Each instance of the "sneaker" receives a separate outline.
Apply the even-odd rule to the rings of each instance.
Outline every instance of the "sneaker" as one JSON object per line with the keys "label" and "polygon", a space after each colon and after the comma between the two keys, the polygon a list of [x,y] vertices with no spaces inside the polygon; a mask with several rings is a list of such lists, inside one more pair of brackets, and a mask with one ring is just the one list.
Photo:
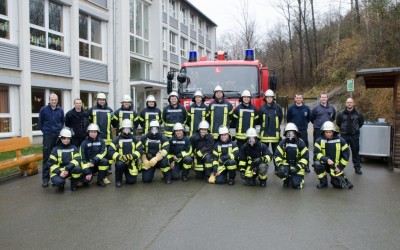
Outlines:
{"label": "sneaker", "polygon": [[106,177],[103,179],[104,184],[110,184],[111,183],[109,179]]}

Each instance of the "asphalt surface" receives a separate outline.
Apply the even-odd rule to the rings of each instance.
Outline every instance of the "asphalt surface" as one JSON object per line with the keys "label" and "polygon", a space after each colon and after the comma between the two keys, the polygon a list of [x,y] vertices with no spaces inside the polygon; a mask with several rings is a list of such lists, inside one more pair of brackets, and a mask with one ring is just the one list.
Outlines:
{"label": "asphalt surface", "polygon": [[41,189],[41,175],[14,178],[0,183],[0,249],[399,249],[400,241],[400,174],[388,170],[385,163],[369,159],[363,162],[363,175],[356,175],[352,167],[346,168],[346,174],[355,186],[352,190],[338,190],[331,187],[320,191],[314,187],[318,182],[316,175],[312,172],[306,175],[304,188],[300,190],[283,188],[281,182],[273,173],[272,167],[269,171],[267,188],[244,186],[238,175],[234,186],[208,184],[194,179],[192,173],[188,182],[176,181],[169,186],[162,182],[158,171],[154,182],[150,184],[139,183],[117,189],[111,176],[112,183],[105,188],[100,188],[93,184],[87,188],[80,188],[75,192],[70,192],[68,183],[64,192],[59,192],[54,188]]}

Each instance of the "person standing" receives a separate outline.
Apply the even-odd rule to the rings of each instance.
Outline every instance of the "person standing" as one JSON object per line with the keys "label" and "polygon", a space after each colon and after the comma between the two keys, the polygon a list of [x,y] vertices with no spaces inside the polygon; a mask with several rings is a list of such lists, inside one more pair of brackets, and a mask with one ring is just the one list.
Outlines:
{"label": "person standing", "polygon": [[121,108],[117,109],[114,114],[117,119],[113,125],[114,126],[115,125],[117,133],[119,130],[120,132],[120,127],[122,123],[123,120],[128,119],[132,122],[133,126],[131,129],[132,129],[132,134],[136,136],[136,130],[134,130],[138,127],[139,119],[139,118],[136,112],[133,108],[132,102],[132,98],[128,95],[124,95],[121,104]]}
{"label": "person standing", "polygon": [[355,109],[355,104],[353,98],[348,98],[346,101],[346,109],[338,113],[336,120],[336,123],[340,129],[340,135],[347,143],[350,146],[352,155],[352,160],[354,167],[356,173],[362,175],[361,166],[361,160],[359,155],[359,151],[360,145],[359,146],[360,129],[364,123],[364,118],[362,113]]}
{"label": "person standing", "polygon": [[328,94],[326,93],[321,93],[320,96],[320,103],[312,109],[310,116],[310,120],[313,124],[314,129],[313,134],[313,142],[315,143],[317,139],[321,136],[321,128],[324,123],[324,122],[329,121],[333,122],[335,120],[336,116],[336,112],[335,108],[328,103]]}
{"label": "person standing", "polygon": [[146,99],[146,108],[143,109],[140,113],[139,119],[139,123],[141,127],[143,130],[142,135],[146,135],[149,131],[150,130],[150,126],[149,125],[152,120],[158,121],[161,125],[162,121],[161,110],[157,108],[157,105],[155,97],[153,95],[149,95]]}
{"label": "person standing", "polygon": [[[287,122],[289,123],[293,123],[297,126],[300,137],[304,142],[307,148],[309,147],[308,134],[308,125],[310,121],[310,107],[303,103],[303,98],[302,94],[295,94],[295,98],[294,99],[295,103],[288,108],[287,115]],[[305,172],[309,173],[310,171],[308,163],[305,167]]]}
{"label": "person standing", "polygon": [[189,128],[189,136],[192,136],[196,131],[201,121],[203,121],[207,119],[209,115],[209,110],[208,106],[204,103],[205,101],[204,96],[200,90],[196,90],[194,94],[192,101],[193,102],[190,106],[187,112],[188,114],[187,120],[187,124]]}
{"label": "person standing", "polygon": [[266,103],[260,109],[260,113],[259,113],[261,129],[260,130],[260,136],[261,142],[265,143],[269,148],[269,144],[271,144],[272,150],[273,155],[281,139],[280,134],[280,125],[283,118],[283,114],[281,106],[275,102],[275,96],[274,92],[269,88],[264,95],[264,100]]}
{"label": "person standing", "polygon": [[225,96],[222,87],[218,85],[215,87],[213,96],[214,100],[210,103],[209,107],[210,111],[209,121],[211,125],[210,126],[210,135],[211,133],[216,141],[219,136],[219,127],[223,125],[229,129],[231,120],[233,115],[233,105],[229,102],[224,99]]}
{"label": "person standing", "polygon": [[70,128],[73,132],[71,143],[77,147],[79,149],[81,143],[85,140],[86,136],[86,129],[89,123],[88,118],[86,111],[82,109],[82,100],[78,98],[74,100],[74,108],[67,112],[65,116],[65,126]]}
{"label": "person standing", "polygon": [[49,104],[41,108],[39,114],[38,125],[43,134],[43,149],[42,178],[42,187],[46,189],[49,185],[50,173],[50,168],[48,164],[49,156],[57,141],[60,132],[63,127],[64,123],[64,112],[62,108],[58,106],[58,97],[55,93],[51,93],[49,97]]}
{"label": "person standing", "polygon": [[184,124],[186,121],[187,117],[187,113],[185,107],[180,104],[179,103],[179,97],[177,92],[173,91],[169,94],[168,100],[169,104],[169,105],[165,106],[162,113],[164,125],[164,134],[168,139],[172,138],[173,134],[173,128],[176,123],[179,123]]}

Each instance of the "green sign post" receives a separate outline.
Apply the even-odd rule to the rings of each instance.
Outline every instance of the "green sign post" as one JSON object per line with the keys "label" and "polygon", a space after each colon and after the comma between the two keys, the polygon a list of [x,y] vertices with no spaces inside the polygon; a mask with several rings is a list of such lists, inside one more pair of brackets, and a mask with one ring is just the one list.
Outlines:
{"label": "green sign post", "polygon": [[347,91],[350,92],[350,96],[352,99],[352,94],[354,91],[354,79],[348,79],[347,82]]}

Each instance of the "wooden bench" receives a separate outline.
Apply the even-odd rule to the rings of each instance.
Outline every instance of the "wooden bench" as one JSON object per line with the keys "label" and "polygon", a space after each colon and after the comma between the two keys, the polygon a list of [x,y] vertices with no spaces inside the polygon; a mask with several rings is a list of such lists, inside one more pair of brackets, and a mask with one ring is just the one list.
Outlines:
{"label": "wooden bench", "polygon": [[16,157],[12,159],[8,159],[6,160],[0,161],[0,170],[3,170],[13,168],[19,166],[21,175],[25,175],[25,173],[30,176],[38,173],[38,161],[43,159],[43,154],[36,154],[26,155],[22,156],[21,149],[26,148],[31,146],[30,139],[27,137],[21,137],[19,138],[13,138],[4,140],[0,140],[0,153],[15,151],[16,153]]}

